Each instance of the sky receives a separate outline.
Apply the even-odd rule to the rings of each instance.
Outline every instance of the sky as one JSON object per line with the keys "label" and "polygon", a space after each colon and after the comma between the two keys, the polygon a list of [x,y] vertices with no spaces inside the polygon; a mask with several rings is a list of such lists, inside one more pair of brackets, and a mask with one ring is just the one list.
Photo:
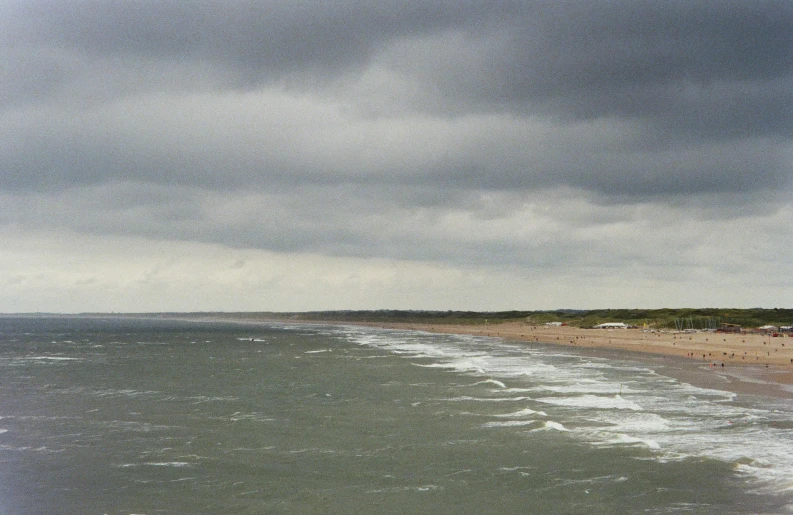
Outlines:
{"label": "sky", "polygon": [[282,0],[276,1],[0,1],[0,312],[300,311],[342,309],[523,310],[568,308],[791,307],[793,298],[793,1],[746,1],[507,1]]}

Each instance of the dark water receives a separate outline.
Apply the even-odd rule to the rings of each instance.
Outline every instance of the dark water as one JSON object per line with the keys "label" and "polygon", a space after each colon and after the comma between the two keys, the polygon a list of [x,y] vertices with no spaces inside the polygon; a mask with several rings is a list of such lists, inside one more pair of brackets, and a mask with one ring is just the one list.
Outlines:
{"label": "dark water", "polygon": [[694,387],[656,373],[649,364],[628,359],[598,359],[550,346],[530,346],[493,339],[344,327],[221,324],[119,319],[0,319],[0,512],[5,514],[322,513],[790,513],[793,462],[791,402],[779,399],[749,398]]}

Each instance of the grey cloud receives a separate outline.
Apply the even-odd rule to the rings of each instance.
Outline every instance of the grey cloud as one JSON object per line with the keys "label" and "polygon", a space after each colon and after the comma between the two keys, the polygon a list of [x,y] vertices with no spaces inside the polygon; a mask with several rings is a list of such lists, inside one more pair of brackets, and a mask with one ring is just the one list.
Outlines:
{"label": "grey cloud", "polygon": [[174,186],[156,188],[133,184],[114,184],[72,192],[0,198],[0,223],[35,229],[45,227],[101,236],[130,235],[156,240],[191,241],[223,245],[227,247],[354,257],[446,262],[461,266],[508,266],[541,270],[615,266],[641,262],[678,268],[703,259],[691,250],[706,242],[727,240],[741,247],[740,255],[749,253],[754,231],[769,231],[777,241],[789,238],[791,229],[782,193],[761,199],[764,210],[736,209],[728,218],[722,215],[717,203],[740,204],[743,195],[698,197],[681,206],[669,207],[662,203],[599,205],[580,199],[569,191],[559,190],[525,196],[465,191],[449,192],[446,204],[417,208],[415,202],[403,202],[414,193],[397,190],[386,192],[377,187],[311,187],[266,194],[238,191],[221,194]]}
{"label": "grey cloud", "polygon": [[[208,62],[228,71],[231,79],[261,84],[294,75],[313,88],[326,77],[360,73],[385,56],[400,71],[419,78],[427,91],[438,93],[437,105],[454,110],[504,109],[577,118],[612,116],[670,118],[665,126],[674,128],[676,118],[689,125],[713,108],[720,108],[720,115],[712,115],[699,131],[706,135],[720,119],[719,130],[729,135],[781,130],[789,135],[790,125],[775,110],[789,101],[793,48],[793,6],[788,2],[701,1],[697,2],[495,2],[298,2],[165,2],[110,3],[104,2],[38,2],[13,4],[4,28],[14,44],[47,49],[68,48],[94,59],[115,56],[119,65],[134,66],[134,60],[161,60],[168,63]],[[443,97],[455,99],[453,107]],[[744,122],[731,132],[734,122]]]}
{"label": "grey cloud", "polygon": [[[789,2],[398,2],[51,2],[9,2],[0,7],[0,37],[9,57],[0,90],[1,188],[19,191],[59,191],[122,182],[223,192],[281,193],[299,200],[302,186],[369,190],[414,210],[440,206],[466,207],[465,197],[483,191],[521,195],[565,186],[589,192],[600,202],[642,202],[715,193],[756,192],[788,187],[791,183],[790,142],[793,125],[793,5]],[[305,238],[361,244],[354,234],[327,226]],[[152,211],[151,223],[178,220],[181,212]],[[297,230],[282,243],[305,247]]]}
{"label": "grey cloud", "polygon": [[[499,31],[480,41],[470,40],[467,54],[455,57],[466,64],[439,75],[428,62],[398,61],[407,73],[417,73],[427,84],[435,84],[439,94],[452,96],[451,104],[470,109],[487,109],[540,114],[561,120],[611,117],[642,120],[671,139],[731,139],[775,134],[789,138],[793,124],[789,115],[793,92],[793,5],[788,2],[611,2],[607,3],[557,2],[515,18],[499,26]],[[434,59],[430,48],[421,56],[430,61]]]}
{"label": "grey cloud", "polygon": [[65,46],[93,56],[111,55],[183,61],[212,61],[223,67],[240,70],[252,79],[267,81],[292,72],[310,72],[333,75],[363,66],[374,52],[393,38],[442,30],[450,26],[472,24],[491,16],[492,9],[484,9],[476,3],[453,5],[443,2],[366,2],[360,1],[326,2],[296,1],[200,2],[156,1],[129,2],[112,4],[99,1],[78,1],[74,2],[21,2],[8,9],[11,20],[5,24],[14,29],[9,36],[34,44],[54,47]]}
{"label": "grey cloud", "polygon": [[4,145],[0,150],[5,166],[0,182],[7,189],[54,190],[121,180],[231,190],[239,188],[266,191],[302,184],[407,186],[461,190],[526,191],[571,184],[603,195],[647,197],[687,195],[712,191],[748,191],[784,187],[789,183],[791,172],[787,142],[767,138],[644,146],[641,127],[609,120],[560,126],[534,119],[502,115],[428,119],[415,117],[380,119],[358,118],[344,114],[333,104],[323,104],[315,99],[244,96],[215,97],[198,95],[185,97],[155,96],[132,102],[111,104],[90,110],[39,110],[6,117]]}

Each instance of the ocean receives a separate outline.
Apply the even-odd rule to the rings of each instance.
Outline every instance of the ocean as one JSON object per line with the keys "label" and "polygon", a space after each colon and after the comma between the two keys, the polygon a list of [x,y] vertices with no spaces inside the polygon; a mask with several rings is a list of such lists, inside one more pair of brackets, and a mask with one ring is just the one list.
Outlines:
{"label": "ocean", "polygon": [[668,373],[676,359],[644,358],[625,353],[599,354],[578,349],[489,338],[360,327],[281,323],[257,324],[101,317],[0,317],[0,514],[145,514],[376,513],[534,513],[541,514],[690,513],[717,514],[793,513],[793,400],[744,394],[694,386]]}

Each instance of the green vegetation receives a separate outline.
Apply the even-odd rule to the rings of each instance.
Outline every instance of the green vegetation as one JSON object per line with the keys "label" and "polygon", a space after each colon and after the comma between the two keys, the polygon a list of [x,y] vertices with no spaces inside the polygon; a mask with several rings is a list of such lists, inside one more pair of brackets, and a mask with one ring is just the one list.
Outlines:
{"label": "green vegetation", "polygon": [[187,319],[235,319],[251,321],[266,321],[270,320],[332,322],[443,324],[495,324],[518,321],[539,325],[549,322],[561,322],[568,325],[585,328],[608,322],[622,322],[628,324],[662,329],[689,328],[697,329],[718,328],[722,324],[736,324],[746,328],[754,328],[766,325],[786,326],[793,325],[793,309],[775,309],[666,308],[662,309],[610,309],[580,310],[568,309],[545,311],[511,311],[489,312],[459,311],[385,310],[351,310],[300,312],[206,312],[180,313],[149,313],[127,314],[123,316],[144,316],[175,317]]}
{"label": "green vegetation", "polygon": [[461,311],[415,311],[393,310],[359,311],[333,311],[266,314],[270,317],[309,321],[339,321],[385,323],[391,322],[451,324],[492,324],[510,321],[525,321],[537,325],[549,322],[562,322],[572,326],[589,327],[607,322],[622,322],[634,325],[646,325],[657,328],[675,328],[676,323],[697,328],[717,327],[721,324],[737,324],[748,329],[768,324],[775,325],[793,325],[793,309],[765,309],[761,308],[741,309],[697,308],[659,309],[608,309],[586,310],[521,311],[485,312]]}

